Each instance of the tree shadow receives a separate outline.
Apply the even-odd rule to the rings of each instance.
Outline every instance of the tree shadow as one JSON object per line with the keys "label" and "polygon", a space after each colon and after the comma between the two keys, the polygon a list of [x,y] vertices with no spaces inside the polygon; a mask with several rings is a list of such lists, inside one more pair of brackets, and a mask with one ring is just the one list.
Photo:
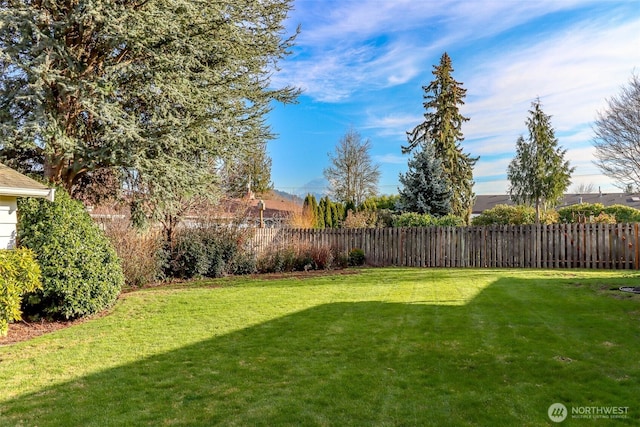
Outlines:
{"label": "tree shadow", "polygon": [[579,289],[598,286],[596,281],[584,280],[568,288],[566,280],[548,281],[543,292],[527,279],[502,279],[490,285],[465,306],[365,302],[325,304],[215,338],[50,387],[5,402],[0,412],[0,425],[217,425],[536,425],[548,423],[547,408],[554,402],[579,405],[632,406],[637,401],[639,368],[634,361],[640,349],[637,302],[617,300]]}

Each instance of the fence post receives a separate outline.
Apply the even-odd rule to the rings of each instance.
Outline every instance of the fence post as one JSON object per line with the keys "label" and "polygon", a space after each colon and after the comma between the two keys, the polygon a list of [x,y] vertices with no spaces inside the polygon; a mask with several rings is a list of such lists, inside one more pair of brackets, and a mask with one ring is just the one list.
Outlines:
{"label": "fence post", "polygon": [[634,262],[634,269],[638,270],[639,268],[640,270],[640,264],[639,260],[640,256],[639,235],[639,224],[635,222],[634,227],[634,238],[633,243],[635,251]]}

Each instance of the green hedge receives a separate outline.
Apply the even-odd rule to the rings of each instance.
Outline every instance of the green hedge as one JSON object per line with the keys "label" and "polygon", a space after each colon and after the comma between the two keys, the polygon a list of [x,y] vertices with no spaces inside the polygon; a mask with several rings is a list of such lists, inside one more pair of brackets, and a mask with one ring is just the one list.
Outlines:
{"label": "green hedge", "polygon": [[421,214],[413,212],[406,212],[399,215],[393,215],[392,222],[393,227],[417,227],[440,226],[464,226],[465,224],[462,218],[452,215],[448,215],[441,217],[435,217],[428,214]]}
{"label": "green hedge", "polygon": [[617,223],[625,223],[640,222],[640,210],[627,206],[618,204],[605,207],[603,211],[606,214],[614,216]]}
{"label": "green hedge", "polygon": [[604,211],[604,206],[600,203],[581,203],[558,209],[559,218],[560,222],[565,223],[588,222],[589,218],[598,216],[602,212]]}
{"label": "green hedge", "polygon": [[219,277],[231,274],[250,274],[255,272],[256,268],[254,255],[249,252],[247,247],[248,231],[243,229],[224,225],[205,224],[195,228],[179,230],[176,235],[174,247],[169,251],[169,257],[167,269],[164,273],[169,277],[174,277],[187,279],[197,277]]}
{"label": "green hedge", "polygon": [[41,273],[40,268],[35,259],[34,253],[27,249],[18,249],[16,250],[0,250],[0,336],[6,336],[8,328],[8,323],[17,320],[21,320],[21,305],[22,297],[25,293],[34,291],[42,287],[41,282]]}
{"label": "green hedge", "polygon": [[605,207],[600,203],[582,203],[565,207],[558,210],[560,221],[564,223],[581,222],[612,222],[603,220],[603,218],[613,217],[617,223],[625,223],[640,222],[640,210],[627,206],[618,204]]}
{"label": "green hedge", "polygon": [[67,193],[60,189],[56,193],[56,201],[52,203],[42,199],[20,199],[19,204],[18,240],[20,245],[33,250],[42,269],[43,288],[27,295],[23,301],[24,314],[34,317],[63,318],[70,319],[97,313],[110,306],[116,301],[124,281],[123,275],[119,260],[112,246],[104,234],[92,220],[80,202],[71,199]]}
{"label": "green hedge", "polygon": [[[491,208],[486,210],[476,217],[472,219],[472,225],[478,226],[489,225],[523,225],[536,223],[536,213],[534,207],[522,205],[513,205],[499,204]],[[557,222],[557,213],[552,210],[541,213],[541,223],[550,224]]]}

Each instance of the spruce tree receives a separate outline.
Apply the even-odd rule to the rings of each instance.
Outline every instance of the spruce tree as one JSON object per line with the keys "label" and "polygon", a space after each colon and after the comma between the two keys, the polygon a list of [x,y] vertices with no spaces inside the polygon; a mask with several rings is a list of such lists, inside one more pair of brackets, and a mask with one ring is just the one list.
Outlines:
{"label": "spruce tree", "polygon": [[451,205],[452,191],[443,173],[442,162],[439,157],[435,156],[435,150],[432,144],[427,141],[421,144],[420,148],[413,151],[412,158],[408,161],[409,171],[405,174],[400,174],[399,179],[402,186],[399,190],[399,205],[403,211],[420,213],[440,217],[451,213]]}
{"label": "spruce tree", "polygon": [[423,105],[426,111],[424,115],[425,121],[417,126],[407,134],[409,144],[402,147],[403,152],[407,153],[429,141],[434,145],[436,156],[441,159],[443,172],[447,185],[452,190],[451,205],[452,213],[468,221],[475,196],[473,192],[473,167],[479,158],[464,153],[460,143],[464,140],[462,129],[462,124],[469,120],[460,113],[459,106],[463,105],[466,92],[461,83],[452,78],[453,67],[450,58],[446,52],[442,56],[439,65],[435,66],[432,72],[435,78],[428,86],[424,86]]}
{"label": "spruce tree", "polygon": [[516,142],[516,156],[509,164],[507,174],[510,184],[509,191],[513,200],[518,203],[536,207],[536,221],[540,221],[540,211],[555,206],[571,183],[571,175],[575,169],[564,158],[566,150],[561,149],[550,121],[551,117],[543,112],[540,100],[536,99],[533,103],[526,122],[529,133],[527,141],[521,135]]}

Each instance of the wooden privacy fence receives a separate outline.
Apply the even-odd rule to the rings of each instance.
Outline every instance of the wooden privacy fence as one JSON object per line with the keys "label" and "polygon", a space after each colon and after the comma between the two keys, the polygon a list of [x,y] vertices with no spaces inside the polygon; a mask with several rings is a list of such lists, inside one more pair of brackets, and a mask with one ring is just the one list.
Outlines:
{"label": "wooden privacy fence", "polygon": [[254,250],[259,254],[296,244],[310,245],[316,247],[330,247],[342,251],[358,248],[363,250],[368,264],[379,266],[450,267],[509,267],[534,268],[640,269],[639,224],[571,224],[465,227],[429,227],[407,228],[354,229],[257,229],[253,238]]}

